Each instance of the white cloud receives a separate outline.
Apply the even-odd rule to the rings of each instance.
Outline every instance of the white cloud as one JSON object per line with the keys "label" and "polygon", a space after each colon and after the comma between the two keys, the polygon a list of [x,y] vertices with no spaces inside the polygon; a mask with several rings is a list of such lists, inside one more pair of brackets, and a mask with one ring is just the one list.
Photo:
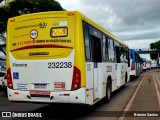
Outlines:
{"label": "white cloud", "polygon": [[125,41],[130,48],[132,49],[136,49],[149,48],[150,44],[150,43],[155,42],[158,40],[151,39],[147,40],[145,39],[143,40],[133,40]]}
{"label": "white cloud", "polygon": [[99,24],[126,42],[131,48],[144,47],[146,48],[149,47],[149,44],[158,40],[160,40],[160,13],[159,15],[160,7],[160,0],[108,0],[97,0],[99,1],[93,0],[56,0],[59,1],[63,8],[67,10],[78,10]]}

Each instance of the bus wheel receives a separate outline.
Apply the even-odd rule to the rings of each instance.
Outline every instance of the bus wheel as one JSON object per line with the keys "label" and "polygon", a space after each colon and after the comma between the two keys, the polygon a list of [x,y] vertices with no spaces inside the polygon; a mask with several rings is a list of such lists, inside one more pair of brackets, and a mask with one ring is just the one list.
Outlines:
{"label": "bus wheel", "polygon": [[110,80],[108,80],[106,90],[106,95],[105,99],[106,103],[110,102],[111,98],[112,86],[110,85],[112,85]]}

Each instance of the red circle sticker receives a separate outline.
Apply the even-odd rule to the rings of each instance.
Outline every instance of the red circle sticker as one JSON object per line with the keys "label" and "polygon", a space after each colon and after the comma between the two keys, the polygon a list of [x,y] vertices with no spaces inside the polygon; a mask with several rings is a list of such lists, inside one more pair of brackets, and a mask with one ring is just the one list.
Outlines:
{"label": "red circle sticker", "polygon": [[35,30],[31,30],[30,35],[31,38],[34,39],[38,37],[38,31],[34,29]]}

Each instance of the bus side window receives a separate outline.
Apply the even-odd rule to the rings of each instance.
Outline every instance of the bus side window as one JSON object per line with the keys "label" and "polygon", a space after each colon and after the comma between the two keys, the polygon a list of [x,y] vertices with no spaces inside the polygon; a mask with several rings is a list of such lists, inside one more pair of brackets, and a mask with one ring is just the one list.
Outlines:
{"label": "bus side window", "polygon": [[115,52],[114,49],[115,51],[114,46],[114,41],[112,39],[108,39],[108,47],[109,57],[109,61],[115,62]]}
{"label": "bus side window", "polygon": [[120,47],[120,61],[123,62],[124,62],[124,55],[123,52],[124,54],[124,49],[122,45]]}
{"label": "bus side window", "polygon": [[103,51],[103,56],[104,60],[108,60],[108,38],[107,37],[103,35],[103,41],[102,39],[103,43],[102,45]]}
{"label": "bus side window", "polygon": [[102,62],[102,58],[101,49],[101,43],[100,38],[96,37],[92,35],[91,36],[92,50],[92,54],[93,62]]}
{"label": "bus side window", "polygon": [[86,59],[89,60],[91,59],[90,44],[89,35],[89,32],[87,24],[83,23],[83,29],[84,39],[85,47],[85,51]]}
{"label": "bus side window", "polygon": [[122,62],[120,60],[120,51],[118,46],[116,46],[116,54],[117,60],[116,58],[117,62],[118,63]]}

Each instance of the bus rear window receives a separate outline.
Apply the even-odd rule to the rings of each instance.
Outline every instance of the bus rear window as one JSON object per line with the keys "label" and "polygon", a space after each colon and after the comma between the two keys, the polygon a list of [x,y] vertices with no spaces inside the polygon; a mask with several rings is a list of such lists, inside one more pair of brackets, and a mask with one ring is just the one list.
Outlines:
{"label": "bus rear window", "polygon": [[89,60],[91,59],[90,47],[90,43],[89,36],[88,28],[87,24],[83,23],[84,36],[85,48],[86,59]]}

